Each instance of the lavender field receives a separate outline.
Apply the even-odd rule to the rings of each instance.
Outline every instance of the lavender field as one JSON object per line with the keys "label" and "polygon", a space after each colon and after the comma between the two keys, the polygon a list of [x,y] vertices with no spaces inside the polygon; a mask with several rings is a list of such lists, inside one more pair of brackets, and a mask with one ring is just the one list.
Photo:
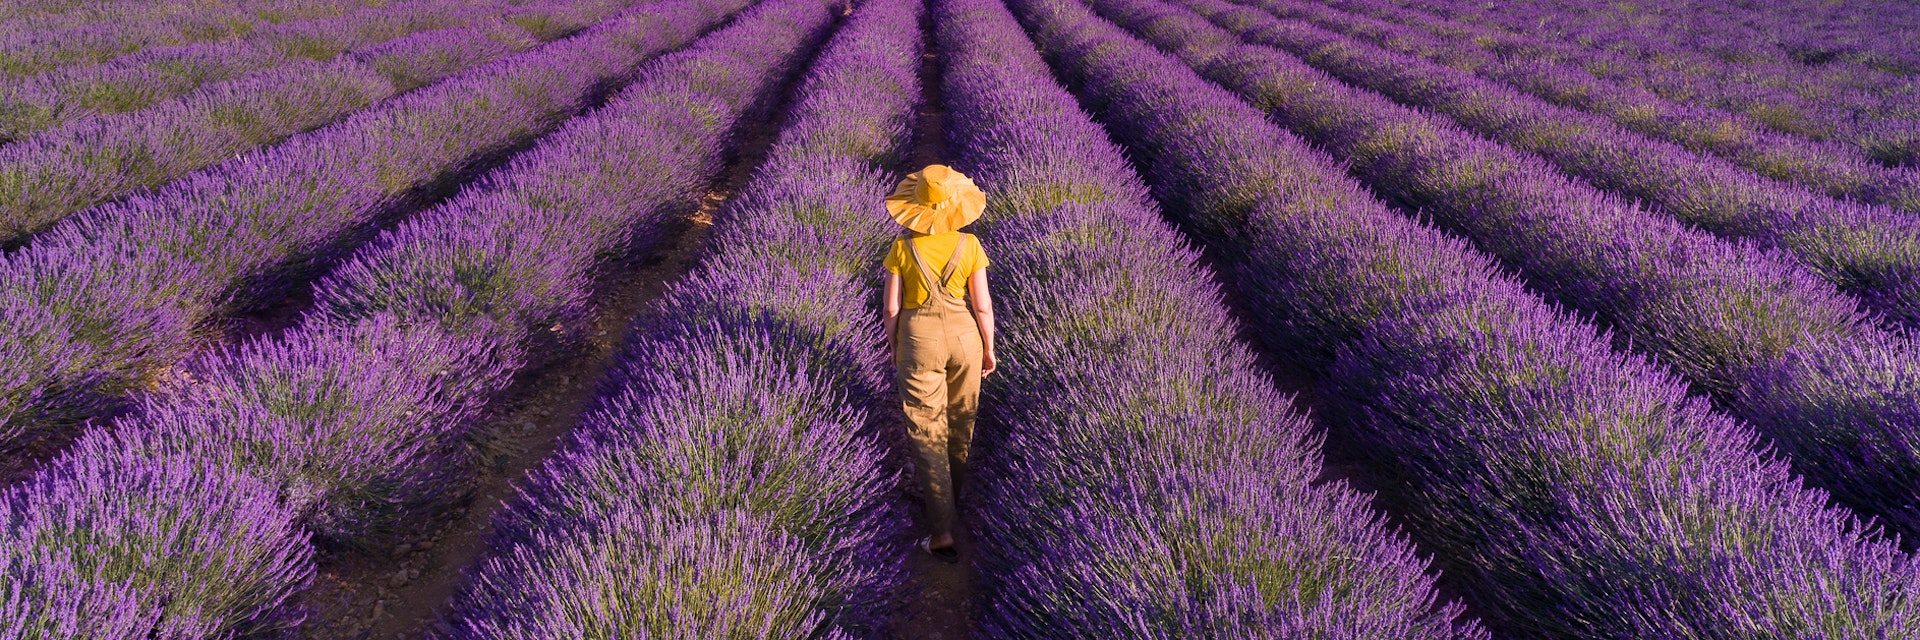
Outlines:
{"label": "lavender field", "polygon": [[[1745,1],[1461,0],[0,0],[0,640],[998,638],[1884,640],[1920,637],[1920,6],[1906,0]],[[882,321],[883,257],[900,230],[881,205],[902,176],[935,163],[972,175],[989,203],[976,224],[999,305],[999,371],[985,381],[969,473],[959,497],[958,564],[922,552],[922,499]]]}

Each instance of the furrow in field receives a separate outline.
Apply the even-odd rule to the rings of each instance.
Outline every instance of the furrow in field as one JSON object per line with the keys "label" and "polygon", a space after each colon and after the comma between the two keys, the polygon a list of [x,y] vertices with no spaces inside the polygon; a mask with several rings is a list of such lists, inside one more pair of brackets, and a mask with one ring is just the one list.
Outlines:
{"label": "furrow in field", "polygon": [[[1818,82],[1801,64],[1754,71],[1704,56],[1641,56],[1590,46],[1594,43],[1535,36],[1531,33],[1440,18],[1426,12],[1374,0],[1329,0],[1329,6],[1435,32],[1455,33],[1470,38],[1477,47],[1517,62],[1540,60],[1573,66],[1594,77],[1648,89],[1670,100],[1742,113],[1776,131],[1823,140],[1831,139],[1853,145],[1884,164],[1910,167],[1920,163],[1920,106],[1916,106],[1914,82]],[[1902,95],[1891,97],[1876,95],[1875,88],[1896,88]]]}
{"label": "furrow in field", "polygon": [[1455,33],[1437,34],[1300,0],[1252,0],[1244,3],[1283,18],[1296,19],[1403,54],[1411,55],[1514,88],[1551,103],[1600,115],[1626,129],[1672,142],[1695,151],[1715,154],[1761,175],[1797,183],[1826,194],[1920,213],[1920,169],[1883,166],[1857,147],[1834,142],[1819,142],[1771,130],[1744,115],[1669,100],[1641,87],[1595,77],[1576,67],[1536,58],[1510,59],[1478,48],[1469,36]]}
{"label": "furrow in field", "polygon": [[1477,137],[1440,118],[1397,105],[1383,96],[1345,85],[1275,49],[1244,45],[1195,14],[1163,4],[1102,2],[1102,6],[1260,107],[1272,109],[1276,120],[1349,160],[1352,172],[1374,188],[1428,214],[1517,270],[1533,287],[1620,330],[1622,343],[1667,365],[1732,413],[1752,423],[1812,481],[1855,508],[1883,518],[1905,535],[1920,532],[1920,497],[1908,479],[1920,472],[1920,384],[1920,350],[1906,338],[1879,329],[1853,309],[1855,304],[1782,256],[1718,239],[1560,176],[1541,160]]}
{"label": "furrow in field", "polygon": [[[496,23],[434,30],[370,46],[336,58],[337,34],[323,29],[330,37],[296,38],[316,57],[211,85],[144,110],[77,120],[0,149],[0,247],[15,247],[75,212],[162,185],[193,172],[372,108],[421,86],[524,51],[538,44],[520,26]],[[369,29],[382,33],[446,21],[444,13],[468,10],[450,5],[440,13],[415,7],[384,16],[396,21],[378,21]],[[618,8],[607,7],[589,13],[596,21]],[[160,66],[174,70],[176,61],[160,61]]]}
{"label": "furrow in field", "polygon": [[[15,141],[79,120],[140,111],[206,87],[305,61],[326,62],[348,52],[361,52],[417,33],[460,28],[487,29],[503,44],[528,48],[525,34],[512,33],[520,28],[502,20],[534,10],[553,12],[565,7],[555,0],[516,9],[500,3],[490,5],[446,0],[422,0],[359,9],[335,17],[276,25],[238,40],[149,49],[98,65],[62,69],[0,87],[0,142]],[[425,63],[431,60],[388,60],[389,65],[402,62]],[[404,91],[410,78],[394,78]],[[619,8],[605,6],[600,18]],[[370,64],[367,54],[354,57]]]}
{"label": "furrow in field", "polygon": [[30,246],[0,258],[0,409],[0,449],[14,459],[20,447],[45,436],[70,432],[75,421],[113,409],[128,392],[178,384],[176,363],[207,344],[219,320],[303,283],[316,265],[337,257],[365,238],[370,226],[408,211],[416,199],[554,128],[605,88],[622,84],[641,61],[682,45],[739,7],[742,0],[700,0],[659,4],[628,10],[583,34],[481,67],[266,151],[223,163],[149,194],[89,210],[58,224]]}
{"label": "furrow in field", "polygon": [[[145,19],[85,21],[67,26],[52,24],[25,24],[0,26],[0,78],[15,80],[75,65],[97,64],[146,49],[243,37],[256,30],[271,28],[272,23],[289,15],[273,8],[216,2],[189,6],[183,10]],[[298,17],[329,18],[365,5],[357,0],[320,0],[316,2],[289,3]]]}
{"label": "furrow in field", "polygon": [[1920,328],[1920,219],[1906,212],[1832,199],[1745,171],[1721,159],[1698,154],[1621,129],[1601,117],[1549,104],[1490,81],[1415,57],[1391,53],[1303,23],[1282,21],[1260,11],[1214,0],[1190,0],[1178,4],[1195,9],[1253,44],[1278,48],[1347,83],[1382,94],[1416,109],[1429,109],[1448,116],[1461,127],[1513,149],[1545,158],[1562,172],[1623,196],[1655,204],[1656,210],[1725,237],[1744,239],[1790,252],[1810,270],[1896,322]]}
{"label": "furrow in field", "polygon": [[[653,251],[663,229],[690,209],[721,166],[732,122],[768,92],[831,21],[819,0],[782,0],[751,10],[730,26],[644,68],[638,81],[601,108],[572,122],[445,204],[383,235],[322,285],[305,323],[282,338],[258,341],[197,360],[185,368],[193,384],[143,397],[134,413],[111,428],[92,429],[71,452],[4,497],[8,508],[0,573],[14,579],[15,629],[59,635],[77,628],[110,630],[100,637],[223,637],[271,632],[299,621],[292,599],[311,580],[313,548],[377,544],[465,488],[472,474],[460,440],[481,408],[518,374],[579,337],[596,277],[618,256]],[[656,5],[661,20],[713,21],[712,10]]]}
{"label": "furrow in field", "polygon": [[[1518,636],[1597,638],[1879,637],[1915,634],[1920,580],[1906,555],[1844,511],[1826,506],[1826,494],[1804,489],[1783,463],[1760,455],[1754,432],[1688,395],[1686,386],[1643,358],[1612,352],[1605,335],[1541,301],[1466,244],[1395,213],[1346,176],[1339,163],[1265,120],[1264,114],[1072,0],[1026,0],[1013,6],[1051,61],[1113,134],[1137,153],[1155,193],[1230,273],[1240,304],[1269,348],[1318,372],[1335,423],[1369,447],[1378,485],[1452,580],[1459,579],[1495,630]],[[1152,5],[1101,3],[1116,14],[1161,14]]]}
{"label": "furrow in field", "polygon": [[979,469],[963,497],[980,547],[983,598],[976,610],[984,636],[1061,638],[1190,637],[1484,638],[1473,624],[1457,622],[1458,605],[1439,605],[1423,560],[1369,508],[1367,498],[1338,483],[1318,484],[1322,454],[1311,424],[1256,366],[1199,255],[1164,221],[1121,152],[1057,83],[1012,16],[993,0],[941,0],[934,17],[944,53],[949,136],[957,164],[988,190],[988,213],[975,227],[996,265],[990,269],[1003,343],[1000,371],[988,380],[979,437]]}
{"label": "furrow in field", "polygon": [[693,272],[634,324],[627,348],[584,423],[498,517],[488,557],[471,571],[471,587],[454,600],[449,636],[463,638],[649,637],[875,637],[901,595],[906,523],[883,430],[894,423],[884,411],[885,377],[869,295],[875,231],[885,237],[887,220],[875,214],[907,139],[906,124],[919,93],[913,83],[920,50],[917,1],[871,0],[860,4],[816,59],[797,91],[767,161],[715,218],[712,243]]}

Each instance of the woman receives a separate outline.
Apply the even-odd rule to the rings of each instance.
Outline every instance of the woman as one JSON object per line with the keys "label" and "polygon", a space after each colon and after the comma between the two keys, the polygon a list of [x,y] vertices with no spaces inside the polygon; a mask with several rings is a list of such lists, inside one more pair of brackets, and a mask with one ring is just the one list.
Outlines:
{"label": "woman", "polygon": [[897,373],[896,380],[917,456],[917,474],[925,493],[929,536],[920,541],[921,549],[949,563],[958,561],[951,530],[955,512],[954,498],[967,461],[981,378],[992,373],[996,365],[992,308],[985,270],[989,262],[976,237],[956,230],[978,218],[984,209],[984,195],[967,176],[942,165],[932,165],[905,178],[885,203],[890,214],[903,228],[884,262],[886,272],[882,321]]}

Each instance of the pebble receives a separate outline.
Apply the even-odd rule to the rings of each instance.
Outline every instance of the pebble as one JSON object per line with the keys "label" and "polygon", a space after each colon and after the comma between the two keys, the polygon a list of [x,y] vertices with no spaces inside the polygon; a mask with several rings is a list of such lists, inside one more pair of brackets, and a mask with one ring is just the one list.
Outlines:
{"label": "pebble", "polygon": [[418,546],[418,550],[423,551],[428,551],[434,548],[435,544],[432,540],[420,542]]}
{"label": "pebble", "polygon": [[393,549],[393,555],[397,557],[407,555],[414,547],[409,543],[402,543]]}
{"label": "pebble", "polygon": [[391,578],[390,583],[396,588],[405,586],[409,579],[409,572],[405,569],[398,571]]}

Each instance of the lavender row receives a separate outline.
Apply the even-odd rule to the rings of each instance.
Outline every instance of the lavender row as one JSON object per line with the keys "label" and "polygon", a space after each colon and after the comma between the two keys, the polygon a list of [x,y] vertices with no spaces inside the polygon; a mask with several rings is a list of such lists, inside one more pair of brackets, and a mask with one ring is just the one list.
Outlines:
{"label": "lavender row", "polygon": [[534,44],[516,29],[501,24],[497,29],[454,29],[424,33],[333,62],[300,62],[212,86],[144,111],[78,121],[0,150],[0,242],[16,246],[76,211],[154,187],[245,152],[336,121],[415,86],[531,48]]}
{"label": "lavender row", "polygon": [[1391,3],[1372,0],[1329,0],[1329,6],[1460,38],[1517,64],[1538,60],[1575,67],[1597,78],[1644,88],[1670,100],[1744,114],[1775,131],[1822,140],[1832,139],[1853,145],[1885,164],[1912,166],[1920,161],[1920,113],[1914,112],[1912,98],[1884,98],[1860,87],[1806,82],[1808,67],[1800,66],[1759,74],[1719,60],[1700,56],[1646,60],[1617,52],[1588,48],[1560,39],[1529,36],[1530,30],[1517,32],[1445,20]]}
{"label": "lavender row", "polygon": [[[96,64],[148,48],[191,44],[246,36],[256,30],[267,29],[280,14],[273,11],[256,11],[244,6],[214,4],[210,7],[193,7],[173,14],[145,19],[104,21],[65,28],[16,28],[0,30],[0,78],[19,79],[74,65]],[[331,17],[364,5],[356,0],[312,0],[302,13],[317,18]]]}
{"label": "lavender row", "polygon": [[[1769,34],[1729,37],[1719,28],[1743,26],[1727,14],[1757,15],[1728,2],[1700,2],[1662,17],[1657,29],[1648,29],[1615,21],[1588,11],[1586,3],[1521,2],[1494,13],[1470,4],[1443,0],[1439,2],[1395,2],[1401,6],[1442,15],[1450,20],[1606,52],[1651,68],[1675,70],[1690,74],[1726,73],[1733,82],[1772,86],[1803,98],[1834,100],[1857,106],[1885,105],[1902,96],[1913,96],[1916,88],[1909,79],[1916,69],[1902,69],[1898,63],[1877,65],[1844,59],[1838,51],[1847,35],[1804,44],[1827,51],[1806,51],[1804,60],[1769,45]],[[1911,21],[1910,11],[1890,11],[1883,9],[1869,23],[1883,27]],[[1819,9],[1796,12],[1782,24],[1799,24],[1817,21]],[[1848,0],[1845,14],[1864,10],[1859,0]],[[1653,13],[1663,13],[1664,7],[1651,7]],[[1896,39],[1882,37],[1883,44]]]}
{"label": "lavender row", "polygon": [[403,206],[413,189],[458,173],[465,165],[555,127],[598,88],[627,76],[644,59],[684,44],[732,11],[711,1],[630,10],[583,34],[481,67],[263,152],[218,165],[154,192],[84,212],[59,224],[28,247],[0,259],[0,319],[0,419],[0,448],[11,448],[36,436],[65,429],[76,419],[101,410],[204,343],[210,322],[301,279],[310,263],[346,246],[370,223]]}
{"label": "lavender row", "polygon": [[[1377,19],[1342,12],[1322,5],[1298,0],[1256,0],[1248,3],[1283,18],[1298,19],[1396,52],[1419,57],[1491,81],[1504,83],[1548,102],[1601,115],[1623,128],[1669,141],[1698,152],[1714,154],[1761,175],[1797,183],[1827,195],[1920,212],[1920,169],[1883,167],[1857,147],[1833,142],[1816,142],[1768,129],[1744,115],[1670,101],[1646,89],[1597,78],[1575,67],[1537,59],[1507,60],[1479,48],[1468,36],[1455,33],[1439,35]],[[1329,41],[1323,36],[1311,36],[1319,47]]]}
{"label": "lavender row", "polygon": [[333,0],[16,0],[0,6],[0,33],[10,33],[18,31],[63,29],[116,20],[134,21],[163,19],[172,16],[202,12],[244,9],[252,16],[269,23],[276,23],[339,14],[362,2],[337,2]]}
{"label": "lavender row", "polygon": [[1000,319],[1007,365],[988,382],[977,476],[963,501],[977,524],[985,583],[981,623],[988,636],[1066,638],[1160,637],[1485,638],[1476,625],[1455,623],[1459,605],[1436,606],[1433,579],[1405,540],[1388,529],[1363,496],[1340,484],[1316,485],[1321,453],[1308,422],[1256,367],[1197,252],[1163,221],[1121,152],[1057,84],[1006,8],[991,0],[942,0],[934,10],[945,66],[946,105],[958,164],[989,189],[990,213],[976,227],[995,257],[994,282],[1007,304]]}
{"label": "lavender row", "polygon": [[[382,100],[451,75],[529,49],[535,45],[520,28],[498,22],[472,21],[474,25],[425,32],[370,46],[328,62],[296,62],[207,87],[142,111],[77,120],[0,150],[0,245],[16,244],[73,212],[162,184],[247,151],[338,120]],[[446,20],[427,11],[412,11],[415,18],[372,30],[389,31]],[[321,57],[339,53],[329,44]],[[442,12],[463,10],[456,6],[441,6]]]}
{"label": "lavender row", "polygon": [[[828,21],[824,7],[777,3],[742,17],[736,25],[647,67],[639,83],[590,116],[578,119],[439,208],[383,236],[322,289],[318,310],[285,339],[260,341],[200,359],[186,369],[198,383],[145,397],[135,413],[110,429],[92,429],[71,452],[7,496],[0,558],[18,628],[30,633],[122,623],[107,617],[130,612],[126,637],[230,637],[260,634],[297,623],[302,613],[287,603],[312,573],[309,534],[331,544],[365,544],[466,486],[459,438],[483,404],[552,345],[578,337],[595,273],[613,258],[647,245],[669,221],[688,210],[719,167],[722,122],[708,117],[773,85],[784,63]],[[164,477],[175,467],[198,470],[195,483],[142,484],[120,478]],[[472,279],[475,264],[493,265],[490,283]],[[139,508],[125,511],[103,497],[114,491]],[[668,3],[654,7],[670,16],[683,10]]]}
{"label": "lavender row", "polygon": [[[1135,25],[1160,15],[1167,31],[1152,31],[1149,36],[1198,65],[1203,74],[1273,110],[1280,121],[1353,162],[1354,171],[1383,192],[1418,206],[1521,272],[1535,287],[1618,328],[1629,345],[1663,362],[1773,440],[1803,474],[1850,505],[1885,518],[1903,533],[1920,532],[1920,496],[1907,479],[1920,472],[1919,403],[1920,352],[1911,342],[1879,330],[1860,317],[1853,304],[1786,260],[1713,238],[1556,174],[1543,161],[1477,138],[1443,120],[1343,84],[1273,48],[1239,47],[1233,36],[1184,11],[1162,7],[1128,8]],[[1256,25],[1272,16],[1213,0],[1182,0],[1230,24]]]}
{"label": "lavender row", "polygon": [[[1920,632],[1920,576],[1897,548],[1791,476],[1784,464],[1760,455],[1753,431],[1687,395],[1686,386],[1643,358],[1613,353],[1604,335],[1535,298],[1488,257],[1375,201],[1329,157],[1267,122],[1263,114],[1070,0],[1017,2],[1016,10],[1087,103],[1137,155],[1157,193],[1230,271],[1241,305],[1275,354],[1318,371],[1330,412],[1373,460],[1369,467],[1416,535],[1498,630],[1519,637],[1609,638],[1894,637]],[[1205,25],[1158,11],[1152,4],[1103,2],[1117,13],[1157,15],[1155,31],[1206,40]]]}
{"label": "lavender row", "polygon": [[1616,7],[1581,1],[1565,2],[1550,0],[1515,3],[1499,12],[1484,12],[1480,6],[1445,1],[1409,3],[1448,10],[1457,16],[1547,34],[1648,59],[1661,59],[1687,54],[1743,65],[1759,65],[1785,73],[1829,77],[1855,77],[1860,84],[1895,82],[1920,73],[1920,14],[1899,0],[1856,0],[1793,6],[1790,11],[1778,6],[1738,1],[1705,0],[1631,7]]}
{"label": "lavender row", "polygon": [[1747,172],[1730,163],[1624,130],[1603,118],[1544,102],[1498,84],[1415,57],[1384,51],[1302,23],[1281,21],[1259,13],[1240,12],[1229,26],[1251,43],[1279,48],[1348,83],[1382,93],[1412,107],[1437,111],[1475,132],[1520,151],[1539,155],[1565,172],[1602,188],[1658,205],[1660,211],[1723,236],[1750,239],[1794,253],[1808,269],[1901,324],[1920,327],[1920,220],[1905,212],[1833,200]]}
{"label": "lavender row", "polygon": [[253,75],[303,60],[325,62],[349,50],[364,49],[420,32],[482,25],[503,14],[506,7],[432,0],[361,9],[331,18],[279,25],[253,34],[246,39],[150,49],[98,65],[70,68],[39,75],[0,90],[0,141],[15,140],[80,119],[140,110],[209,85]]}
{"label": "lavender row", "polygon": [[716,218],[714,242],[690,277],[672,286],[634,335],[595,411],[559,456],[538,472],[496,524],[492,556],[470,574],[472,587],[455,600],[455,638],[653,637],[787,638],[879,636],[905,587],[902,558],[907,525],[885,436],[891,396],[873,310],[872,266],[892,233],[876,205],[888,192],[888,175],[908,140],[908,121],[919,100],[920,4],[912,0],[869,0],[860,5],[822,52],[797,93],[768,161]]}

